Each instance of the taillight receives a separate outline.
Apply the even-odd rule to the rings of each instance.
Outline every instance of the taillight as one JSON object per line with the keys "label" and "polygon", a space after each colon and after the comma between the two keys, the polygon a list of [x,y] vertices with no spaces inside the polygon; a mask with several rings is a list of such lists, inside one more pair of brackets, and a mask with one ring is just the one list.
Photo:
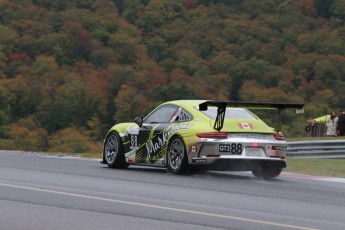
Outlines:
{"label": "taillight", "polygon": [[282,141],[286,139],[284,138],[283,134],[276,133],[274,134],[273,135],[276,140],[281,140]]}
{"label": "taillight", "polygon": [[195,135],[201,138],[207,138],[222,139],[226,139],[228,137],[228,133],[226,132],[209,132],[205,133],[199,133]]}

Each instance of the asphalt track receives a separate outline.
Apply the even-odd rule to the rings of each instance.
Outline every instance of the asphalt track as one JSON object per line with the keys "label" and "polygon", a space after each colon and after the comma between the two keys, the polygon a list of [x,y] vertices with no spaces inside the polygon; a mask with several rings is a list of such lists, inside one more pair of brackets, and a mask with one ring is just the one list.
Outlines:
{"label": "asphalt track", "polygon": [[167,173],[164,169],[141,167],[131,167],[126,170],[110,169],[94,160],[60,156],[48,156],[44,154],[0,151],[0,230],[83,229],[138,229],[142,230],[149,229],[261,229],[345,229],[345,180],[341,178],[331,178],[285,173],[275,180],[258,180],[249,173],[229,173],[207,172],[185,176],[178,176]]}

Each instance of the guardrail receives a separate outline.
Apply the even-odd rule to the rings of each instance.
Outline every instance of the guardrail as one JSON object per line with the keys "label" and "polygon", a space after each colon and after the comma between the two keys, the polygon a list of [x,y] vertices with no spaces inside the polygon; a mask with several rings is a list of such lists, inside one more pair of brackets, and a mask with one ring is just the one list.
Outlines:
{"label": "guardrail", "polygon": [[318,141],[306,141],[292,142],[288,142],[288,144],[286,154],[287,157],[299,157],[322,158],[345,158],[345,140],[320,140]]}

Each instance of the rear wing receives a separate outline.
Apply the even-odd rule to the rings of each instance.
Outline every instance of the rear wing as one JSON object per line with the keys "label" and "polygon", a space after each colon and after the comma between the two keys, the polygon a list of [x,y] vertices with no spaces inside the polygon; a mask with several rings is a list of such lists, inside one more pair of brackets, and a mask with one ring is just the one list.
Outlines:
{"label": "rear wing", "polygon": [[288,103],[281,103],[265,102],[259,103],[261,102],[234,102],[230,101],[226,102],[216,101],[205,101],[199,105],[199,111],[206,111],[208,108],[208,106],[213,106],[217,107],[217,113],[216,120],[214,126],[214,130],[220,131],[223,127],[225,116],[226,108],[229,107],[247,108],[252,109],[278,109],[278,115],[277,122],[275,126],[275,132],[280,132],[281,131],[285,114],[285,109],[296,109],[296,113],[304,113],[304,104]]}

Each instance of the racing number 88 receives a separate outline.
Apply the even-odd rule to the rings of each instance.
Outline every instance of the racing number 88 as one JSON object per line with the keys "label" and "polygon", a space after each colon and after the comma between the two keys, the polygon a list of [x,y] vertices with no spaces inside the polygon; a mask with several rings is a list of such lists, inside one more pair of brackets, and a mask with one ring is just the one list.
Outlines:
{"label": "racing number 88", "polygon": [[233,143],[231,145],[231,153],[234,154],[241,155],[242,151],[242,144],[238,143],[239,144]]}

